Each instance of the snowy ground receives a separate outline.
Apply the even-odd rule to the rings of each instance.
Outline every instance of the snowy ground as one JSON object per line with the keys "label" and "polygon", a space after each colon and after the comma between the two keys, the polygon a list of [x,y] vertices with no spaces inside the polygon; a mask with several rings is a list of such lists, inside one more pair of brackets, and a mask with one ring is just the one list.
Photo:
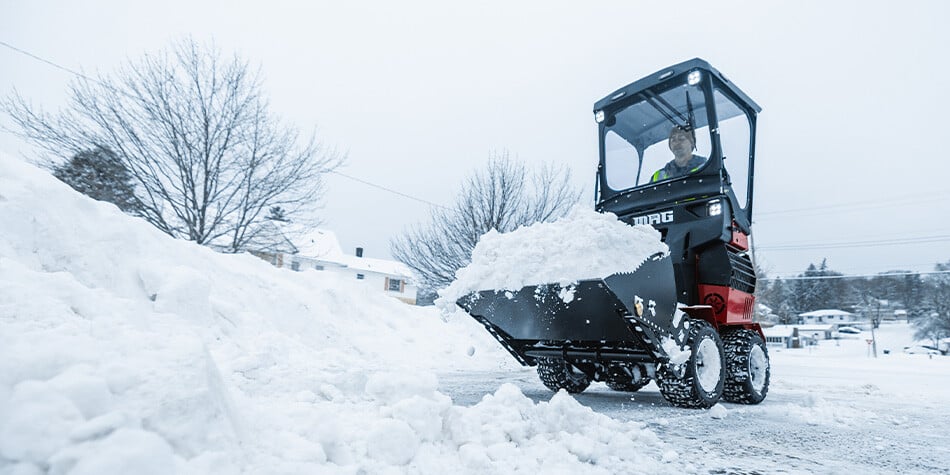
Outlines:
{"label": "snowy ground", "polygon": [[[460,314],[443,321],[435,310],[410,307],[351,282],[314,271],[298,273],[276,268],[249,256],[230,256],[169,238],[108,205],[87,200],[42,171],[5,156],[0,159],[0,474],[357,473],[603,473],[932,473],[950,468],[948,413],[950,358],[896,354],[867,359],[862,339],[821,345],[818,349],[774,352],[773,389],[763,405],[748,408],[724,404],[705,412],[668,407],[652,384],[634,395],[611,393],[599,385],[576,397],[547,392],[530,369],[521,368],[474,322]],[[899,350],[908,330],[894,327],[893,340],[880,346]]]}
{"label": "snowy ground", "polygon": [[[689,411],[668,406],[653,383],[634,394],[615,393],[598,383],[574,398],[580,403],[617,420],[639,422],[652,431],[683,459],[695,462],[686,470],[701,473],[875,473],[947,473],[950,469],[950,391],[950,356],[903,355],[899,350],[912,341],[912,330],[906,323],[886,324],[877,332],[879,358],[870,357],[865,339],[869,332],[854,339],[822,342],[813,349],[771,349],[772,383],[768,397],[762,405],[750,406],[721,403],[707,411]],[[502,381],[515,383],[531,399],[544,402],[552,393],[541,384],[532,368],[511,371],[455,372],[440,374],[440,389],[460,404],[475,403],[480,397],[479,387],[493,387]],[[885,348],[893,350],[888,356],[882,353]]]}

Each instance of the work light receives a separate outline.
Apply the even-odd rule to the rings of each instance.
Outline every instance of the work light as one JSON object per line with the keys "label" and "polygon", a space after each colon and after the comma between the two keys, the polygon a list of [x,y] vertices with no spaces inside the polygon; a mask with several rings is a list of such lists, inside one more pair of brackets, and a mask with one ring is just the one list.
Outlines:
{"label": "work light", "polygon": [[701,72],[697,70],[698,71],[693,71],[689,73],[687,77],[687,81],[688,85],[693,86],[697,85],[701,79]]}

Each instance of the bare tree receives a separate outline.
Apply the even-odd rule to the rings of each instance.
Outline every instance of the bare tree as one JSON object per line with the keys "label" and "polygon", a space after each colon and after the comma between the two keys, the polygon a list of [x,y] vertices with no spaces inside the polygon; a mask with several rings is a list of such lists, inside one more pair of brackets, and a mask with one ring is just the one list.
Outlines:
{"label": "bare tree", "polygon": [[470,263],[472,251],[482,235],[492,229],[502,232],[512,231],[521,226],[552,220],[562,216],[579,201],[580,191],[571,185],[570,170],[563,166],[545,165],[530,174],[523,163],[512,160],[506,152],[491,155],[486,169],[474,173],[466,180],[452,208],[436,208],[431,211],[429,223],[414,226],[390,242],[393,256],[410,267],[421,279],[421,287],[427,290],[443,288],[454,280],[456,271]]}
{"label": "bare tree", "polygon": [[141,216],[167,234],[205,244],[217,244],[237,252],[269,230],[265,218],[268,208],[280,206],[287,220],[307,218],[324,191],[323,175],[341,165],[343,156],[323,147],[312,134],[303,139],[295,129],[284,125],[269,112],[258,75],[249,71],[248,63],[238,57],[226,58],[216,49],[187,40],[155,55],[145,55],[139,62],[129,62],[112,77],[81,77],[70,84],[71,100],[66,109],[53,116],[35,108],[17,94],[6,100],[2,105],[20,128],[21,134],[54,157],[69,156],[91,148],[111,149],[134,178]]}

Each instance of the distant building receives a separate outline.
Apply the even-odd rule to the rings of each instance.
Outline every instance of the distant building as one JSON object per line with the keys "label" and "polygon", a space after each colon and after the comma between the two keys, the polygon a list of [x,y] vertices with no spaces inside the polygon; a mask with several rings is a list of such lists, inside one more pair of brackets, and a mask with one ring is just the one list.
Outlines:
{"label": "distant building", "polygon": [[803,313],[798,315],[800,324],[833,324],[851,323],[855,322],[855,314],[846,311],[833,309],[824,309]]}
{"label": "distant building", "polygon": [[839,324],[798,324],[796,325],[776,325],[769,327],[763,327],[767,345],[786,348],[800,348],[818,344],[818,340],[828,340],[838,337],[837,331]]}
{"label": "distant building", "polygon": [[786,325],[777,325],[772,327],[763,327],[762,329],[765,336],[767,346],[771,346],[785,348],[793,348],[795,339],[799,336],[794,332],[794,328]]}
{"label": "distant building", "polygon": [[288,268],[294,271],[313,270],[336,273],[362,282],[369,287],[410,304],[416,303],[418,289],[413,280],[411,271],[405,264],[395,261],[363,257],[363,248],[357,247],[354,254],[344,254],[337,238],[333,232],[324,230],[316,230],[293,242],[285,239],[276,241],[281,245],[270,245],[266,250],[251,251],[252,254],[269,262],[278,267]]}

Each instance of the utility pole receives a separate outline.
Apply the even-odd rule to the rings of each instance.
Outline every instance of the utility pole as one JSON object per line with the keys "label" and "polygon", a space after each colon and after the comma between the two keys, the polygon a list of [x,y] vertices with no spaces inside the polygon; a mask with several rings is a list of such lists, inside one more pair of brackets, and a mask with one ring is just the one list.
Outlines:
{"label": "utility pole", "polygon": [[[877,358],[876,340],[875,331],[875,326],[877,326],[873,318],[871,324],[872,342],[872,346],[873,354],[874,358]],[[875,297],[876,307],[877,305],[876,312],[876,321],[880,322],[880,311],[881,301]]]}

